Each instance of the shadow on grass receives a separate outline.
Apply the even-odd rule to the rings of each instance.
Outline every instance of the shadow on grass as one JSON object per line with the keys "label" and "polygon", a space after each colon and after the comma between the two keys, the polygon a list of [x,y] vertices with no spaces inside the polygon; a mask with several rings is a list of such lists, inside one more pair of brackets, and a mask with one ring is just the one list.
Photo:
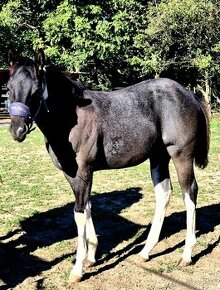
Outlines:
{"label": "shadow on grass", "polygon": [[[73,207],[73,203],[70,203],[65,206],[44,212],[35,214],[31,217],[21,222],[20,227],[17,229],[0,238],[0,279],[4,282],[5,286],[0,286],[0,289],[8,289],[14,287],[29,277],[35,276],[73,255],[73,252],[65,255],[61,255],[52,261],[43,260],[35,256],[33,252],[37,249],[47,247],[61,241],[72,239],[77,236],[76,226],[74,222]],[[129,239],[139,231],[140,225],[134,224],[127,220],[119,216],[120,212],[140,200],[143,195],[139,192],[141,188],[131,188],[124,191],[115,191],[92,196],[92,200],[94,216],[94,220],[98,225],[97,234],[103,233],[103,238],[100,238],[100,243],[102,246],[102,252],[108,251],[113,248],[124,239]],[[122,229],[126,230],[124,233]]]}
{"label": "shadow on grass", "polygon": [[[64,255],[60,255],[52,261],[43,260],[35,256],[33,253],[36,249],[47,247],[61,241],[72,239],[77,235],[74,221],[73,210],[73,202],[62,207],[53,209],[43,213],[38,213],[20,223],[19,229],[8,233],[6,236],[0,237],[0,279],[4,282],[5,286],[0,287],[2,290],[14,287],[29,277],[35,276],[61,262],[69,257],[74,256],[72,252]],[[85,275],[84,279],[87,279],[93,275],[103,272],[115,266],[129,256],[138,252],[141,248],[140,244],[146,239],[150,225],[145,228],[144,232],[140,236],[140,231],[144,226],[132,222],[120,216],[120,212],[133,204],[138,202],[143,196],[140,192],[140,188],[131,188],[124,191],[115,191],[92,196],[93,212],[94,221],[99,239],[99,246],[97,255],[98,259],[98,266],[105,262],[110,261],[106,264],[102,267]],[[220,223],[219,212],[220,214],[220,205],[216,204],[197,209],[197,223],[198,235],[202,235],[214,230],[214,227]],[[161,235],[161,239],[168,237],[185,228],[185,212],[180,212],[173,214],[166,218]],[[208,245],[207,249],[197,255],[194,259],[196,261],[203,256],[212,251],[219,241],[220,240]],[[108,253],[123,241],[130,239],[137,236],[133,241],[123,248],[112,253]],[[184,241],[170,248],[153,256],[153,257],[168,253],[183,245]],[[114,258],[112,262],[109,260]]]}

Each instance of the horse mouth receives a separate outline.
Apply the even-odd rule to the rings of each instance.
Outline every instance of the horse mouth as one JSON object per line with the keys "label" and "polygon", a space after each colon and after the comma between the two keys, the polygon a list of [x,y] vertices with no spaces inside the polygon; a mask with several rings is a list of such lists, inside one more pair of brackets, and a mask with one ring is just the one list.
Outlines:
{"label": "horse mouth", "polygon": [[19,143],[21,143],[25,140],[26,136],[27,135],[25,135],[18,137],[14,137],[12,136],[14,140],[18,142]]}
{"label": "horse mouth", "polygon": [[11,124],[9,130],[11,134],[13,139],[18,142],[20,143],[24,141],[26,137],[27,131],[26,125],[20,126],[18,127],[13,124]]}

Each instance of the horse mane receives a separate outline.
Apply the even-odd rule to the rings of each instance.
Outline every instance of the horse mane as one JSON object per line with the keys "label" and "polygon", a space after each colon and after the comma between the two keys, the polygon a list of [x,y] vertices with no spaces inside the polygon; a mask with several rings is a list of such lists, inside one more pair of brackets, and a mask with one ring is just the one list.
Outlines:
{"label": "horse mane", "polygon": [[[66,82],[66,89],[67,87],[70,91],[70,95],[71,93],[77,100],[77,105],[80,106],[85,106],[91,103],[91,101],[87,99],[88,100],[84,99],[84,92],[87,88],[83,83],[78,80],[75,80],[71,78],[67,72],[63,72],[61,68],[49,62],[49,64],[44,66],[46,71],[49,75],[53,75],[59,79],[64,79],[62,80]],[[31,58],[22,56],[16,54],[10,66],[9,71],[10,77],[11,75],[12,77],[19,67],[24,66],[28,67],[37,68],[37,64],[36,61]]]}
{"label": "horse mane", "polygon": [[[84,92],[87,88],[83,83],[77,80],[74,80],[66,76],[71,82],[73,86],[73,88],[72,93],[78,96],[79,97],[83,97],[83,94]],[[64,74],[65,76],[65,73]]]}
{"label": "horse mane", "polygon": [[64,72],[58,67],[52,64],[46,66],[46,70],[48,73],[48,75],[53,76],[64,82],[64,87],[70,92],[68,93],[74,97],[72,99],[76,101],[76,106],[77,104],[80,108],[81,107],[91,104],[91,100],[89,99],[85,99],[84,96],[84,92],[87,88],[83,83],[78,80],[74,80],[71,78],[70,78],[68,73]]}

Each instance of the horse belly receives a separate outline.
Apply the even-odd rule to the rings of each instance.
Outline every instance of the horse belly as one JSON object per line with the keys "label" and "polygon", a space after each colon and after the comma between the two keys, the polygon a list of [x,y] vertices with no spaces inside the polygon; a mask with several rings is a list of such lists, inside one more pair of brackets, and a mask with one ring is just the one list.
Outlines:
{"label": "horse belly", "polygon": [[132,166],[139,164],[149,158],[149,153],[156,139],[156,135],[150,130],[142,132],[142,131],[136,131],[136,134],[129,134],[128,130],[126,134],[120,135],[112,137],[106,139],[104,143],[104,154],[107,168],[122,168]]}

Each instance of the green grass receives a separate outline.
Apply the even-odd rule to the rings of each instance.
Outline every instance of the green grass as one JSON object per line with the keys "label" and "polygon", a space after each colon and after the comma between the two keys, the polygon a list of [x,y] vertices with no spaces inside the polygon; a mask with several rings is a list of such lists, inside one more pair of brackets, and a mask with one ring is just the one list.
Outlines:
{"label": "green grass", "polygon": [[63,174],[54,167],[44,147],[43,137],[39,130],[35,130],[23,143],[19,144],[13,141],[7,129],[0,129],[1,142],[0,145],[0,171],[1,179],[0,188],[1,192],[0,199],[0,218],[1,228],[0,233],[3,233],[14,227],[18,226],[20,221],[37,212],[47,210],[61,203],[65,203],[72,199],[72,195],[70,189],[63,176]]}

